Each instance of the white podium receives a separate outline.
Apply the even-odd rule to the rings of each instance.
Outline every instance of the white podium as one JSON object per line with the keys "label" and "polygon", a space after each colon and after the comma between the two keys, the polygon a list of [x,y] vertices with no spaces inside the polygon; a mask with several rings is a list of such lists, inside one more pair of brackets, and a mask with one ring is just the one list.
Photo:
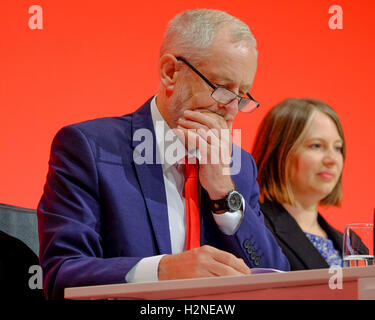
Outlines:
{"label": "white podium", "polygon": [[347,300],[368,299],[375,300],[375,266],[337,269],[321,269],[280,273],[251,274],[246,276],[201,278],[130,284],[121,284],[65,288],[65,298],[78,300],[117,299],[140,299],[163,300],[167,299],[200,300],[273,300],[277,299],[290,300]]}

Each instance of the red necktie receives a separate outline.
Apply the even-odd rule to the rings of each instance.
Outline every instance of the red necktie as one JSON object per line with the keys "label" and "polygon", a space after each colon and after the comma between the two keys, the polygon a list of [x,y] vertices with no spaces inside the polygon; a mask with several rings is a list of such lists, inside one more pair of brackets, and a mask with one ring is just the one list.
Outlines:
{"label": "red necktie", "polygon": [[200,246],[200,218],[198,200],[198,167],[197,158],[194,159],[195,163],[194,164],[188,163],[188,159],[186,155],[185,162],[185,187],[184,187],[186,210],[186,251]]}

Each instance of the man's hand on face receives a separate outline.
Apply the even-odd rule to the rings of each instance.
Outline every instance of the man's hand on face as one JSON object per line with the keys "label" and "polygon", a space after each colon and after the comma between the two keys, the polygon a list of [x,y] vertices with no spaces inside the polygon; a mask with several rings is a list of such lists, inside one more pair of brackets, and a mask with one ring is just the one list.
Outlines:
{"label": "man's hand on face", "polygon": [[224,198],[228,192],[235,188],[230,175],[223,174],[229,172],[230,160],[232,149],[232,128],[233,118],[225,120],[223,116],[205,109],[201,110],[187,110],[183,113],[184,117],[179,119],[177,128],[181,130],[184,134],[186,143],[191,145],[191,141],[199,149],[201,156],[199,175],[199,180],[203,188],[208,192],[211,199],[215,200]]}
{"label": "man's hand on face", "polygon": [[166,280],[181,279],[205,277],[224,276],[231,276],[246,275],[252,273],[242,259],[236,257],[232,254],[218,249],[211,246],[206,245],[201,247],[197,248],[177,254],[163,256],[159,263],[158,274],[159,280]]}

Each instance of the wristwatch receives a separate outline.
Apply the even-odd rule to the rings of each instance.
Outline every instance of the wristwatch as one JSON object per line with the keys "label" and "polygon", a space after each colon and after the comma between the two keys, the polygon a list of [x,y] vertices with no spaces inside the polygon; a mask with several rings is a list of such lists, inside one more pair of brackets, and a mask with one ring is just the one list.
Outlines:
{"label": "wristwatch", "polygon": [[210,208],[214,213],[219,214],[227,212],[234,212],[240,210],[243,206],[243,198],[241,194],[237,191],[236,190],[232,190],[227,194],[225,198],[216,200],[211,200],[210,198]]}

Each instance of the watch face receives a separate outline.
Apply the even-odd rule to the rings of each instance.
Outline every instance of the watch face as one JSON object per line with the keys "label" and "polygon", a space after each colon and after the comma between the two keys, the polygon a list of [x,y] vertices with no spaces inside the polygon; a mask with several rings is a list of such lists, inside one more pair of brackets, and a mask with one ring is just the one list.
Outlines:
{"label": "watch face", "polygon": [[235,191],[230,194],[229,193],[228,201],[228,205],[230,210],[232,211],[236,211],[240,209],[242,204],[242,198],[240,194],[237,192]]}

